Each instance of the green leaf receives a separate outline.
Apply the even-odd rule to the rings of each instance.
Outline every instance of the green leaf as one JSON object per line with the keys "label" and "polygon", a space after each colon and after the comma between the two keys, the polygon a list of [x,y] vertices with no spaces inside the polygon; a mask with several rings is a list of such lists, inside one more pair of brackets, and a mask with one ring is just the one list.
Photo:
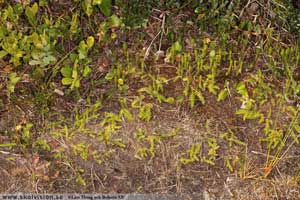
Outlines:
{"label": "green leaf", "polygon": [[44,66],[51,64],[51,63],[55,63],[57,61],[55,57],[51,55],[49,55],[45,56],[42,60],[43,60],[43,65],[46,65]]}
{"label": "green leaf", "polygon": [[184,100],[184,96],[180,95],[176,97],[176,103],[182,103]]}
{"label": "green leaf", "polygon": [[78,29],[79,22],[78,21],[78,12],[77,12],[73,14],[72,17],[71,23],[70,32],[74,34],[77,33]]}
{"label": "green leaf", "polygon": [[229,93],[227,89],[225,89],[221,90],[221,91],[218,95],[217,101],[219,102],[220,101],[224,100],[229,94]]}
{"label": "green leaf", "polygon": [[297,123],[296,125],[295,123],[294,128],[299,135],[300,133],[300,127]]}
{"label": "green leaf", "polygon": [[36,67],[34,71],[32,72],[32,76],[35,80],[39,80],[42,79],[45,75],[45,74],[44,70],[40,67]]}
{"label": "green leaf", "polygon": [[120,111],[120,115],[122,115],[130,121],[133,121],[134,119],[132,115],[128,109],[124,108],[123,107]]}
{"label": "green leaf", "polygon": [[73,79],[71,78],[63,78],[62,80],[62,84],[65,85],[71,85],[73,81]]}
{"label": "green leaf", "polygon": [[215,86],[215,82],[211,81],[210,81],[208,85],[208,88],[209,92],[215,95],[217,94],[217,90],[220,88],[216,85]]}
{"label": "green leaf", "polygon": [[90,48],[94,45],[94,37],[90,36],[87,38],[86,44],[87,42],[87,47]]}
{"label": "green leaf", "polygon": [[73,79],[77,79],[78,77],[78,72],[76,68],[72,70],[72,77]]}
{"label": "green leaf", "polygon": [[7,27],[1,26],[0,27],[0,40],[2,40],[4,38],[8,31],[6,28]]}
{"label": "green leaf", "polygon": [[243,120],[250,119],[250,120],[252,119],[256,119],[260,117],[261,117],[261,113],[259,111],[253,110],[240,109],[236,111],[236,114],[239,115],[243,115]]}
{"label": "green leaf", "polygon": [[209,56],[211,58],[215,57],[216,53],[215,50],[211,50],[213,51],[210,51]]}
{"label": "green leaf", "polygon": [[87,48],[88,48],[87,44],[83,41],[81,41],[79,45],[78,54],[79,52],[78,57],[80,60],[81,60],[86,58],[87,56]]}
{"label": "green leaf", "polygon": [[114,15],[111,16],[109,22],[111,27],[119,27],[120,26],[122,21],[121,20],[118,16],[114,14]]}
{"label": "green leaf", "polygon": [[61,70],[61,74],[65,77],[67,78],[71,78],[72,76],[72,68],[68,66],[64,66]]}
{"label": "green leaf", "polygon": [[182,46],[179,41],[177,41],[172,45],[172,49],[177,52],[180,52],[182,50]]}
{"label": "green leaf", "polygon": [[36,3],[35,2],[31,8],[32,13],[35,17],[38,11],[38,4]]}
{"label": "green leaf", "polygon": [[73,84],[75,88],[79,88],[80,86],[80,81],[81,80],[77,79],[73,82]]}
{"label": "green leaf", "polygon": [[77,51],[79,52],[78,57],[79,60],[85,59],[87,56],[87,55],[86,51],[84,51],[80,49]]}
{"label": "green leaf", "polygon": [[153,104],[148,103],[146,104],[141,107],[140,106],[139,115],[138,113],[139,118],[148,122],[149,122],[152,117],[152,111],[151,113],[152,105]]}
{"label": "green leaf", "polygon": [[12,93],[13,91],[14,93],[15,86],[17,82],[22,78],[20,77],[19,76],[18,78],[17,73],[13,72],[14,73],[10,73],[9,76],[9,80],[10,80],[8,84],[7,83],[7,87],[8,91]]}
{"label": "green leaf", "polygon": [[299,140],[295,132],[292,130],[291,133],[291,135],[294,141],[298,144],[299,144]]}
{"label": "green leaf", "polygon": [[86,186],[86,183],[84,179],[79,175],[78,175],[76,179],[76,182],[81,185],[84,186]]}
{"label": "green leaf", "polygon": [[175,101],[176,100],[172,97],[167,97],[169,98],[165,99],[165,102],[171,104],[173,104]]}
{"label": "green leaf", "polygon": [[237,86],[236,88],[237,92],[243,96],[248,96],[248,94],[245,84],[242,82],[240,82]]}
{"label": "green leaf", "polygon": [[34,44],[36,46],[38,46],[38,43],[42,42],[40,40],[40,39],[39,35],[35,32],[31,34],[28,38],[28,40]]}
{"label": "green leaf", "polygon": [[22,78],[20,77],[19,76],[18,78],[17,73],[14,72],[9,74],[10,83],[15,84]]}
{"label": "green leaf", "polygon": [[89,15],[90,17],[93,11],[93,7],[91,3],[91,0],[84,0],[82,3],[83,9],[89,18]]}
{"label": "green leaf", "polygon": [[78,55],[75,53],[71,53],[70,56],[69,56],[71,61],[74,62],[76,61],[77,62],[76,60],[78,59]]}
{"label": "green leaf", "polygon": [[103,32],[105,34],[107,31],[108,33],[108,29],[109,31],[111,25],[109,25],[111,24],[106,21],[105,21],[101,23],[98,30],[99,32]]}
{"label": "green leaf", "polygon": [[51,149],[51,148],[46,140],[42,139],[38,139],[34,142],[33,146],[36,148],[38,148],[48,151],[52,150]]}
{"label": "green leaf", "polygon": [[92,6],[93,5],[98,5],[102,4],[102,1],[104,0],[93,0]]}
{"label": "green leaf", "polygon": [[8,52],[4,50],[1,50],[0,53],[0,59],[1,59],[8,54]]}
{"label": "green leaf", "polygon": [[112,144],[122,148],[125,148],[126,146],[124,143],[123,144],[121,139],[117,139],[115,140],[114,140],[111,142]]}
{"label": "green leaf", "polygon": [[112,80],[114,78],[114,74],[112,70],[106,74],[105,79],[106,80]]}
{"label": "green leaf", "polygon": [[201,13],[201,9],[202,8],[198,7],[196,9],[195,7],[194,13],[199,14]]}
{"label": "green leaf", "polygon": [[86,50],[88,46],[87,45],[83,39],[82,41],[80,41],[79,45],[79,49]]}
{"label": "green leaf", "polygon": [[195,94],[198,98],[200,102],[204,105],[205,104],[205,100],[201,92],[197,90],[195,90]]}
{"label": "green leaf", "polygon": [[31,57],[35,60],[39,60],[40,59],[44,56],[43,53],[39,52],[40,51],[33,50],[31,53]]}
{"label": "green leaf", "polygon": [[15,143],[1,143],[0,146],[0,148],[10,148],[18,145]]}
{"label": "green leaf", "polygon": [[83,73],[83,77],[87,77],[87,75],[91,72],[91,68],[89,66],[85,66]]}
{"label": "green leaf", "polygon": [[192,90],[189,97],[189,100],[191,108],[193,108],[195,105],[195,95],[194,90]]}
{"label": "green leaf", "polygon": [[102,0],[102,2],[99,6],[101,11],[105,16],[109,16],[111,12],[111,0]]}
{"label": "green leaf", "polygon": [[38,11],[38,4],[36,3],[34,3],[32,7],[28,6],[26,7],[25,11],[25,15],[26,15],[29,22],[32,26],[35,26],[36,24],[36,15]]}

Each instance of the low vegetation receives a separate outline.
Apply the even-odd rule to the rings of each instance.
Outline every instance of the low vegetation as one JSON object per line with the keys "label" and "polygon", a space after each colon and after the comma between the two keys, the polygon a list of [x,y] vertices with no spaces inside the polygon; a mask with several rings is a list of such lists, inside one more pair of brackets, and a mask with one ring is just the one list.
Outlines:
{"label": "low vegetation", "polygon": [[178,193],[190,196],[199,193],[209,199],[299,199],[299,147],[300,125],[299,112],[300,78],[300,49],[298,41],[300,22],[300,11],[295,1],[207,1],[150,1],[144,0],[142,4],[120,0],[26,1],[0,1],[0,176],[0,192],[11,193],[19,191],[27,192],[70,193],[74,192],[123,193]]}

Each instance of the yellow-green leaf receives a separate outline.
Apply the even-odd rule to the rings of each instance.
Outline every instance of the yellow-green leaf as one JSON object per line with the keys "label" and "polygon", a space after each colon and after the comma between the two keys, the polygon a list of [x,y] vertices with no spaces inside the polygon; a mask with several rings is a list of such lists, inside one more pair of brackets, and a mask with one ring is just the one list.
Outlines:
{"label": "yellow-green leaf", "polygon": [[73,81],[73,79],[71,78],[63,78],[62,80],[62,84],[65,85],[71,85]]}
{"label": "yellow-green leaf", "polygon": [[221,101],[225,99],[228,95],[229,93],[227,89],[225,89],[221,90],[221,91],[218,95],[217,101]]}
{"label": "yellow-green leaf", "polygon": [[94,37],[90,36],[88,37],[86,43],[87,41],[87,47],[90,48],[94,45]]}

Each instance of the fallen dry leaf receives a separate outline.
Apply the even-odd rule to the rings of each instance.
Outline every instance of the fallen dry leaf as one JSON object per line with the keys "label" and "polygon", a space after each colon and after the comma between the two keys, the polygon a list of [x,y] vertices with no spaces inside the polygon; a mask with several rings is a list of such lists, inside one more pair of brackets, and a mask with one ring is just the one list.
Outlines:
{"label": "fallen dry leaf", "polygon": [[59,177],[60,172],[58,171],[57,171],[53,174],[52,178],[54,178],[55,179]]}
{"label": "fallen dry leaf", "polygon": [[40,158],[38,155],[35,155],[32,160],[32,167],[35,168],[36,168]]}
{"label": "fallen dry leaf", "polygon": [[5,71],[3,72],[10,73],[11,72],[13,68],[12,67],[11,65],[6,65],[3,70]]}
{"label": "fallen dry leaf", "polygon": [[13,168],[11,171],[12,176],[18,176],[22,175],[27,174],[28,171],[26,167],[15,167],[17,168]]}

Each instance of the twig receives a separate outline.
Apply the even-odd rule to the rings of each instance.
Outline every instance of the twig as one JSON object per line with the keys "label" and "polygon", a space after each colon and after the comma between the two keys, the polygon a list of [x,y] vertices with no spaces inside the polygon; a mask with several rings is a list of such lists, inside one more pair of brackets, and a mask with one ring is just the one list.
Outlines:
{"label": "twig", "polygon": [[0,149],[0,153],[6,155],[11,155],[20,157],[21,155],[20,154],[10,153],[12,152],[2,151]]}
{"label": "twig", "polygon": [[239,17],[240,19],[243,14],[245,10],[251,3],[256,2],[254,1],[249,0],[247,3],[242,9],[239,15]]}
{"label": "twig", "polygon": [[144,56],[144,60],[146,60],[150,53],[151,48],[154,42],[159,35],[161,36],[160,39],[159,45],[159,49],[158,49],[160,52],[161,48],[162,40],[164,32],[165,26],[165,15],[167,14],[163,13],[163,16],[161,28],[160,30],[152,40],[146,51]]}
{"label": "twig", "polygon": [[161,29],[161,34],[162,32],[160,39],[159,47],[158,51],[161,51],[161,48],[163,36],[165,32],[165,14],[163,14],[162,24]]}
{"label": "twig", "polygon": [[161,29],[158,33],[153,39],[147,49],[144,56],[144,60],[146,60],[149,55],[151,48],[152,45],[156,38],[160,35],[161,31]]}

